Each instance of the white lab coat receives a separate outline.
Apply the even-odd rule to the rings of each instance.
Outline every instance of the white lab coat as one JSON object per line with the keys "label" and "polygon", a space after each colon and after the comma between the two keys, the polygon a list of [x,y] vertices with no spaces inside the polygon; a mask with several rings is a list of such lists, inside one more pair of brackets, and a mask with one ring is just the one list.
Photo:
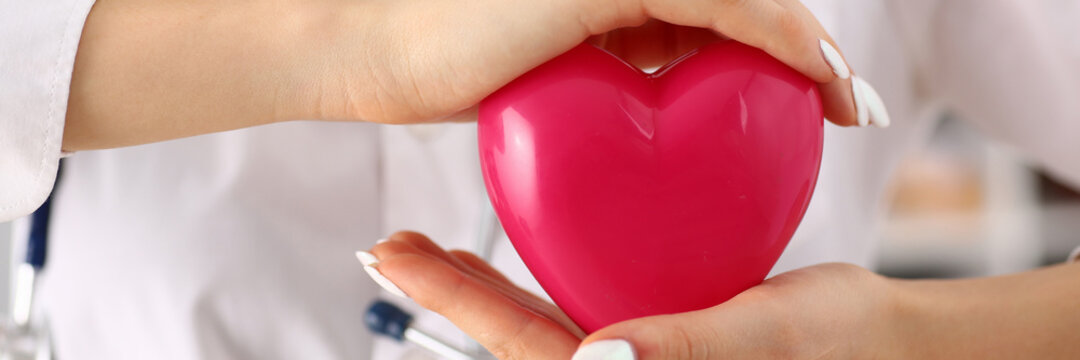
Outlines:
{"label": "white lab coat", "polygon": [[[362,324],[362,312],[378,291],[353,258],[353,250],[370,248],[376,239],[401,228],[423,231],[447,247],[469,248],[475,238],[485,200],[476,155],[474,125],[383,126],[357,123],[293,122],[114,150],[82,152],[69,157],[54,207],[49,262],[39,298],[50,320],[60,359],[366,359],[390,359],[411,351],[384,340],[373,340]],[[806,0],[837,40],[854,69],[878,88],[893,115],[891,129],[827,129],[822,172],[808,215],[775,270],[782,271],[832,260],[872,266],[876,244],[874,230],[883,208],[882,188],[904,153],[923,143],[943,110],[953,110],[987,132],[1013,144],[1066,179],[1080,183],[1080,42],[1076,1],[966,0]],[[57,163],[72,66],[83,22],[94,0],[3,0],[0,11],[0,221],[30,213],[49,193]],[[538,290],[504,238],[495,247],[495,265]],[[447,328],[445,320],[427,313],[418,322],[427,328]]]}

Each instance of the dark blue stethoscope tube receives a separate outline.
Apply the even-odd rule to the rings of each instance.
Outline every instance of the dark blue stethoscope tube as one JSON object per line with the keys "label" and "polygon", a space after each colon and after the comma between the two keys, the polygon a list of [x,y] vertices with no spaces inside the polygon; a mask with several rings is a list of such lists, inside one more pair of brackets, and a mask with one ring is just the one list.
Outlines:
{"label": "dark blue stethoscope tube", "polygon": [[30,264],[35,270],[39,272],[44,268],[47,257],[49,224],[51,215],[51,207],[62,172],[64,161],[62,158],[58,165],[58,169],[52,192],[43,204],[30,215],[30,230],[28,236],[25,258],[25,263]]}
{"label": "dark blue stethoscope tube", "polygon": [[54,192],[46,200],[40,207],[31,214],[30,219],[30,228],[28,237],[24,262],[32,266],[35,270],[39,272],[43,269],[47,257],[48,241],[48,234],[51,211],[51,205]]}

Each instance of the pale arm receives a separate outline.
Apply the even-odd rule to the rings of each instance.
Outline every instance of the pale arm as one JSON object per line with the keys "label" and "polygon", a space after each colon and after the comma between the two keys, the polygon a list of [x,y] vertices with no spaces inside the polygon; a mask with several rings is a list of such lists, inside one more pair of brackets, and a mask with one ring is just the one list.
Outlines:
{"label": "pale arm", "polygon": [[[285,1],[274,2],[160,1],[99,0],[89,15],[83,33],[73,73],[63,148],[70,151],[124,146],[227,130],[291,119],[318,118],[329,116],[344,117],[346,109],[326,109],[328,114],[318,114],[318,102],[346,104],[342,99],[317,99],[332,84],[326,72],[337,70],[340,81],[359,91],[373,88],[359,84],[371,84],[369,53],[352,49],[364,42],[353,38],[354,44],[343,43],[339,29],[351,20],[359,35],[375,29],[377,11],[357,11],[354,18],[338,11],[340,4],[330,1],[300,3]],[[353,67],[329,69],[327,63],[344,52],[351,57]],[[342,84],[334,93],[343,93],[347,85]],[[335,41],[342,49],[334,51]]]}
{"label": "pale arm", "polygon": [[[839,79],[823,57],[818,40],[830,38],[799,3],[764,0],[729,2],[711,0],[680,3],[660,0],[554,1],[496,0],[457,1],[297,0],[224,2],[204,0],[98,0],[87,20],[75,62],[63,146],[68,151],[132,145],[287,120],[310,119],[402,123],[443,120],[471,110],[481,99],[519,75],[595,35],[643,23],[650,18],[714,31],[761,48],[822,84],[827,118],[839,124],[855,123],[850,80]],[[650,45],[671,40],[663,37],[644,37],[637,50],[664,48]],[[623,53],[630,58],[650,57]]]}
{"label": "pale arm", "polygon": [[976,279],[948,280],[891,281],[898,294],[896,319],[902,324],[899,337],[905,339],[907,358],[941,359],[970,358],[1009,358],[1060,359],[1073,358],[1080,353],[1080,264],[1068,264],[1012,275]]}
{"label": "pale arm", "polygon": [[740,358],[830,359],[1073,359],[1080,353],[1080,264],[1061,265],[1014,275],[974,279],[942,280],[901,280],[885,278],[853,265],[837,264],[818,265],[778,275],[720,305],[699,311],[642,318],[614,324],[584,337],[559,309],[516,287],[475,256],[460,252],[447,253],[419,233],[395,233],[371,251],[376,262],[368,264],[419,304],[440,313],[502,358],[561,359],[577,350],[576,360],[603,359],[717,359]]}

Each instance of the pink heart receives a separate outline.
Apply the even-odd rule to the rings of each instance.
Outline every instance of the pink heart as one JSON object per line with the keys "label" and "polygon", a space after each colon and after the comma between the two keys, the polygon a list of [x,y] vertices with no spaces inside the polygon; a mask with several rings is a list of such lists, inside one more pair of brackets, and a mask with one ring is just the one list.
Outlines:
{"label": "pink heart", "polygon": [[480,106],[479,137],[481,161],[487,189],[504,228],[527,266],[554,301],[587,332],[630,318],[690,311],[714,306],[761,282],[777,260],[801,220],[813,191],[820,163],[823,131],[822,107],[817,84],[759,50],[731,41],[708,45],[648,75],[592,45],[581,45],[524,75],[484,100]]}

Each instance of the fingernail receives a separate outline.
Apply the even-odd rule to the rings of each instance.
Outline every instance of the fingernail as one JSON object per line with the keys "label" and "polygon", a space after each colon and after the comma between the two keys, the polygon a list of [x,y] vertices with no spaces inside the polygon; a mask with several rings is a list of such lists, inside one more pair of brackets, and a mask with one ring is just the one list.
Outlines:
{"label": "fingernail", "polygon": [[866,100],[862,85],[863,81],[856,75],[852,80],[852,89],[857,119],[857,125],[861,127],[867,126],[869,123],[869,112],[867,108]]}
{"label": "fingernail", "polygon": [[365,266],[369,266],[374,264],[378,264],[377,258],[372,254],[368,252],[364,251],[357,251],[356,256],[361,263]]}
{"label": "fingernail", "polygon": [[383,238],[378,240],[377,239],[376,244],[380,244],[388,241],[388,239],[387,238]]}
{"label": "fingernail", "polygon": [[864,97],[864,102],[869,114],[869,119],[875,126],[883,128],[889,126],[891,122],[891,119],[884,103],[881,97],[871,85],[862,78],[856,77],[854,81],[858,81]]}
{"label": "fingernail", "polygon": [[364,270],[372,279],[376,283],[385,290],[390,293],[401,297],[408,298],[408,297],[403,291],[387,278],[380,273],[377,268],[379,262],[374,255],[365,251],[357,251],[356,256],[360,262],[364,265]]}
{"label": "fingernail", "polygon": [[850,69],[843,58],[839,51],[828,42],[822,39],[819,39],[821,52],[826,62],[832,69],[835,75],[841,79],[848,79],[851,75]]}
{"label": "fingernail", "polygon": [[581,347],[576,351],[571,360],[635,360],[636,356],[630,343],[624,340],[603,340],[590,343]]}

